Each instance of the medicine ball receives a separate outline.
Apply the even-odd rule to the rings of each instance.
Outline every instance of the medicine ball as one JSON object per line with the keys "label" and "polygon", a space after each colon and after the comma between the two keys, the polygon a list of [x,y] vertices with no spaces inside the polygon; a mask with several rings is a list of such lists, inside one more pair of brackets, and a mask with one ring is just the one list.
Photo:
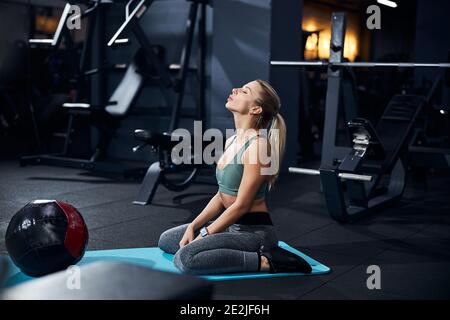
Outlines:
{"label": "medicine ball", "polygon": [[5,241],[6,247],[11,258],[16,265],[20,268],[22,272],[30,276],[39,276],[62,270],[77,263],[83,256],[88,242],[88,231],[85,223],[80,213],[74,207],[67,203],[57,200],[37,200],[27,204],[14,215],[9,224],[6,232]]}

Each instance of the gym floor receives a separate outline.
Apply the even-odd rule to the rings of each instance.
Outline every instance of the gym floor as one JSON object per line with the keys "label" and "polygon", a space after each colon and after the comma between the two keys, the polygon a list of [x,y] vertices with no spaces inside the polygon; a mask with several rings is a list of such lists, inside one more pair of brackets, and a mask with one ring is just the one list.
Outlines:
{"label": "gym floor", "polygon": [[[332,268],[331,274],[317,276],[305,276],[222,282],[215,283],[213,299],[441,299],[450,297],[450,250],[450,204],[448,188],[450,181],[450,174],[435,173],[428,176],[426,182],[410,182],[400,203],[393,207],[351,224],[338,224],[329,217],[320,190],[318,177],[283,175],[268,201],[279,238]],[[206,184],[195,184],[183,193],[174,193],[160,187],[156,194],[153,205],[147,206],[131,205],[139,187],[138,181],[124,181],[89,175],[85,171],[63,168],[39,166],[19,167],[17,161],[0,161],[0,234],[4,234],[10,219],[14,213],[32,199],[56,199],[65,200],[79,209],[86,221],[90,233],[89,250],[156,246],[160,233],[174,226],[190,222],[201,210],[216,190],[214,186]],[[367,267],[371,265],[379,265],[381,272],[381,290],[368,290],[366,283],[368,276]],[[4,239],[0,238],[0,254],[6,253]]]}

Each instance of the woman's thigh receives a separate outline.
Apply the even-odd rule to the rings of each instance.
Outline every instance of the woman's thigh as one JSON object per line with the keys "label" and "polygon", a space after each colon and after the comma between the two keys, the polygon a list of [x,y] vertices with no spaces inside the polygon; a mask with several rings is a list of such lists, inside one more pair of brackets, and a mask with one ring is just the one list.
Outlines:
{"label": "woman's thigh", "polygon": [[164,251],[168,253],[170,253],[174,254],[179,248],[179,243],[181,240],[189,224],[185,224],[166,230],[160,236],[158,243],[158,247]]}
{"label": "woman's thigh", "polygon": [[[163,232],[160,236],[158,243],[158,247],[164,251],[168,253],[174,254],[179,248],[179,243],[184,235],[189,224],[185,224],[178,226],[174,227]],[[201,230],[194,230],[194,238],[198,236]],[[214,221],[210,221],[205,224],[205,226],[209,226]]]}
{"label": "woman's thigh", "polygon": [[[204,238],[194,241],[182,248],[188,248],[189,254],[194,254],[201,251],[222,248],[254,252],[258,251],[262,245],[269,247],[277,245],[278,241],[273,227],[251,226],[240,226],[236,228],[237,225],[233,225],[226,231],[219,233],[210,235]],[[174,254],[180,249],[179,244],[189,224],[185,224],[167,230],[161,234],[158,245],[165,252]],[[198,229],[193,236],[198,237]],[[206,224],[209,225],[211,221]]]}
{"label": "woman's thigh", "polygon": [[257,252],[263,244],[261,237],[254,233],[246,232],[223,232],[221,233],[209,235],[204,238],[196,240],[185,246],[179,252],[185,254],[192,256],[200,252],[218,249],[232,249],[242,251]]}
{"label": "woman's thigh", "polygon": [[275,231],[274,227],[271,225],[241,225],[235,224],[229,227],[230,233],[251,233],[257,236],[261,239],[261,245],[263,245],[267,248],[274,247],[278,246],[278,238]]}

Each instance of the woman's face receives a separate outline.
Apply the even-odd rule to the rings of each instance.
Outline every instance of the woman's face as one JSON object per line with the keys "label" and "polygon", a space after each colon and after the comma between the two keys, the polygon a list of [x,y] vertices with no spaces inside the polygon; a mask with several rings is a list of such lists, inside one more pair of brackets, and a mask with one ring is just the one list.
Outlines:
{"label": "woman's face", "polygon": [[256,106],[255,100],[260,97],[260,92],[262,89],[257,81],[252,81],[247,83],[240,88],[233,88],[229,96],[225,105],[228,110],[232,112],[236,112],[241,114],[245,114],[252,113]]}

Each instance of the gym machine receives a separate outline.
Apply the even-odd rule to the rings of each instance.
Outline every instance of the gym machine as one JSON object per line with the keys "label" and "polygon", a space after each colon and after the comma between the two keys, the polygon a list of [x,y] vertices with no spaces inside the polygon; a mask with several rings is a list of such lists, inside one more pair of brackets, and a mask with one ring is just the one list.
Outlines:
{"label": "gym machine", "polygon": [[336,137],[340,108],[343,67],[362,67],[366,68],[383,67],[396,67],[403,68],[415,67],[450,68],[450,63],[388,63],[366,62],[343,62],[343,51],[345,38],[346,20],[345,13],[332,13],[332,30],[329,61],[271,61],[271,65],[283,67],[302,66],[322,67],[326,66],[328,75],[325,111],[325,118],[321,164],[319,170],[300,168],[289,168],[289,172],[302,174],[319,175],[322,189],[330,216],[338,222],[349,222],[392,204],[400,199],[404,191],[406,179],[405,164],[409,144],[412,138],[415,124],[419,114],[427,103],[427,98],[419,95],[397,95],[392,98],[376,126],[372,125],[368,120],[361,118],[356,118],[347,122],[347,128],[352,139],[352,147],[337,145]]}
{"label": "gym machine", "polygon": [[[114,2],[110,0],[90,0],[88,8],[78,18],[89,18],[86,36],[83,46],[79,67],[78,87],[76,100],[81,100],[83,84],[87,76],[98,75],[99,79],[100,105],[93,105],[83,102],[65,103],[61,106],[69,113],[69,119],[64,138],[63,149],[61,153],[53,154],[45,154],[22,157],[20,161],[21,167],[30,164],[42,164],[85,169],[103,173],[121,174],[125,177],[132,177],[141,176],[146,169],[141,166],[134,166],[126,163],[107,161],[105,157],[108,145],[121,119],[127,116],[144,83],[144,76],[142,72],[148,69],[145,60],[144,52],[138,51],[131,62],[126,68],[122,79],[108,100],[104,102],[105,82],[105,71],[110,68],[117,69],[124,69],[121,65],[110,66],[104,65],[105,47],[106,43],[103,39],[104,35],[104,10]],[[98,143],[90,157],[86,159],[72,156],[72,140],[77,133],[75,127],[76,118],[81,116],[87,116],[91,124],[99,130]],[[65,27],[69,15],[71,4],[67,3],[64,9],[54,39],[34,40],[29,41],[55,45],[59,43]],[[98,26],[99,46],[97,50],[99,65],[89,70],[93,39],[96,25]]]}
{"label": "gym machine", "polygon": [[[153,66],[159,78],[162,91],[172,89],[175,93],[175,102],[173,103],[168,99],[168,104],[172,106],[170,117],[170,124],[168,130],[162,133],[139,129],[135,129],[134,136],[141,144],[133,148],[134,153],[146,146],[150,146],[157,155],[158,160],[149,166],[142,183],[137,198],[133,203],[139,205],[145,205],[150,204],[159,184],[163,184],[168,189],[174,191],[182,191],[189,187],[196,177],[199,169],[204,165],[175,165],[171,160],[171,150],[178,142],[172,137],[172,133],[178,126],[184,99],[186,82],[189,72],[195,72],[198,80],[198,103],[194,118],[198,120],[203,120],[205,111],[205,98],[206,80],[205,71],[206,49],[206,9],[211,2],[207,0],[189,0],[190,6],[180,61],[179,65],[171,65],[167,69],[152,49],[153,47],[138,21],[154,1],[150,0],[130,1],[126,7],[126,17],[125,21],[109,41],[108,46],[123,42],[120,36],[130,30],[137,39],[143,51],[149,64]],[[189,64],[191,57],[194,33],[198,22],[198,44],[199,50],[197,68],[190,68]],[[176,77],[171,76],[171,72],[177,72]],[[197,17],[200,10],[200,18]],[[130,6],[138,2],[135,6]]]}

